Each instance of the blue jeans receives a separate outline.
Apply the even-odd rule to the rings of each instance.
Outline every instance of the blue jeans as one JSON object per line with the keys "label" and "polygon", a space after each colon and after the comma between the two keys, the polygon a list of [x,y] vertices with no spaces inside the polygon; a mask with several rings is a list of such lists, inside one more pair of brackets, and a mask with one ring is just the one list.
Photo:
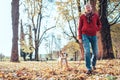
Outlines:
{"label": "blue jeans", "polygon": [[[88,70],[92,70],[92,66],[95,66],[96,64],[97,57],[98,51],[98,45],[97,40],[97,36],[89,36],[85,34],[82,34],[82,38],[84,50],[85,63]],[[91,52],[91,48],[92,50],[92,55]]]}

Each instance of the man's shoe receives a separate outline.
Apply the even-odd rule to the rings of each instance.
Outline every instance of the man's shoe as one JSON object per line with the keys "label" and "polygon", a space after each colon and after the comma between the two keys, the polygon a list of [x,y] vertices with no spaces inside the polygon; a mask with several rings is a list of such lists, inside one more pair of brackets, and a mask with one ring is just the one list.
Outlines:
{"label": "man's shoe", "polygon": [[93,70],[96,70],[96,68],[97,67],[93,66]]}
{"label": "man's shoe", "polygon": [[90,74],[92,74],[92,70],[89,70],[85,73],[89,75]]}

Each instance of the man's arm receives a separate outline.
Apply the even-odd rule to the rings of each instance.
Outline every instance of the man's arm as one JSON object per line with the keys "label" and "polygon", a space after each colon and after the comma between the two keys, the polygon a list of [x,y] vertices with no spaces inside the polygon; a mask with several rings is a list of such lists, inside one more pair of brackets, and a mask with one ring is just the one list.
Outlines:
{"label": "man's arm", "polygon": [[80,15],[78,26],[78,37],[79,43],[82,43],[82,31],[83,21]]}

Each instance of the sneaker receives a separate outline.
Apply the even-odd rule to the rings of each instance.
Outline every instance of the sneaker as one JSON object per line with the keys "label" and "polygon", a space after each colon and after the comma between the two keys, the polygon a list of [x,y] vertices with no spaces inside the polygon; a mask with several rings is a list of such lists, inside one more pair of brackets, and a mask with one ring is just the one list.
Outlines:
{"label": "sneaker", "polygon": [[93,70],[96,70],[96,68],[97,67],[93,66]]}
{"label": "sneaker", "polygon": [[90,74],[92,74],[92,70],[89,70],[85,73],[89,75]]}

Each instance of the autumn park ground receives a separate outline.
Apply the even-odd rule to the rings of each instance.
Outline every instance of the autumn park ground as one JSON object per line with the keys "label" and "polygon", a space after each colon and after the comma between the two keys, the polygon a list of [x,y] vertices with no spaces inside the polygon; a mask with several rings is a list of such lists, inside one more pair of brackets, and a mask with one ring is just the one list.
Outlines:
{"label": "autumn park ground", "polygon": [[0,62],[0,80],[120,80],[120,60],[116,59],[111,59],[113,60],[99,60],[96,67],[97,69],[93,71],[91,75],[87,75],[84,61],[69,61],[69,69],[61,69],[58,65],[57,61],[47,61],[43,62],[39,61],[20,61],[19,63],[15,63],[8,61],[4,61]]}

